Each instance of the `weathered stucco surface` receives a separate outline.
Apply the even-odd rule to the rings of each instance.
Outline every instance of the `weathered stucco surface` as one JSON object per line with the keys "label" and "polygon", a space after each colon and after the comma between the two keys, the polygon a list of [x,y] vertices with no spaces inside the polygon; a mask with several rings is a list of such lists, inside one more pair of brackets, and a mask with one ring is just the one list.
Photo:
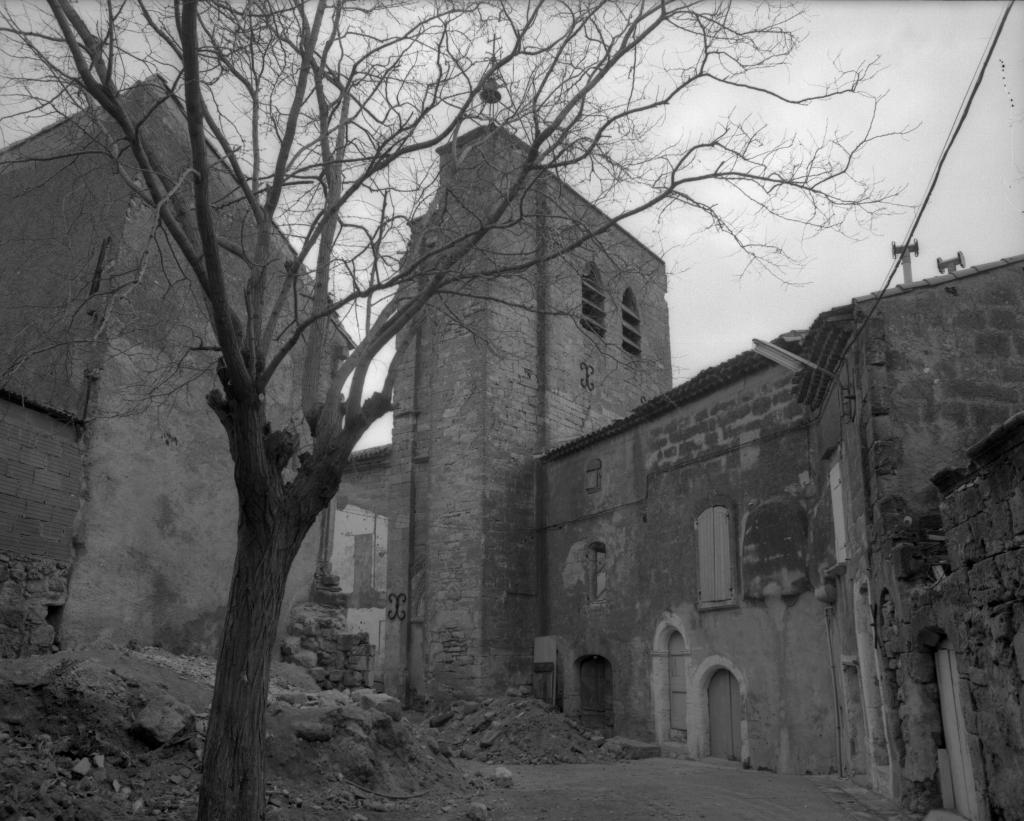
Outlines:
{"label": "weathered stucco surface", "polygon": [[[726,668],[740,683],[742,749],[737,755],[746,765],[790,772],[827,772],[833,766],[835,740],[824,610],[812,593],[829,558],[811,534],[807,510],[814,493],[807,453],[807,419],[791,395],[789,373],[746,355],[732,367],[735,378],[652,419],[542,464],[545,494],[542,549],[547,567],[545,630],[559,638],[567,709],[579,709],[571,663],[593,653],[609,660],[613,671],[614,732],[651,740],[684,740],[693,755],[709,755],[708,686],[715,671]],[[730,510],[734,595],[730,601],[710,607],[700,604],[696,519],[711,504]],[[683,636],[687,650],[687,733],[670,732],[667,721],[668,681],[665,656],[672,631]],[[607,591],[595,601],[588,586],[587,547],[598,541],[606,550]],[[600,488],[587,493],[584,474],[596,458],[601,464]]]}
{"label": "weathered stucco surface", "polygon": [[[0,256],[5,298],[0,306],[0,365],[3,390],[77,422],[82,429],[82,509],[63,545],[75,548],[59,639],[68,646],[103,639],[155,642],[183,652],[211,651],[215,646],[236,548],[236,505],[226,437],[203,397],[215,382],[211,341],[203,299],[147,205],[131,195],[114,163],[105,157],[108,139],[92,113],[84,113],[0,154],[0,191],[7,206],[0,213]],[[154,153],[171,170],[185,168],[188,141],[180,110],[171,102],[149,110],[164,90],[159,83],[137,87],[126,99],[129,106],[145,112]],[[285,362],[267,396],[272,425],[302,431],[291,361]],[[319,532],[312,529],[293,570],[284,608],[307,593],[315,565]],[[214,179],[213,194],[223,229],[245,235],[237,208],[224,204],[233,194],[223,178]],[[230,291],[237,296],[244,269],[231,261],[227,274]],[[43,355],[22,358],[39,348]]]}

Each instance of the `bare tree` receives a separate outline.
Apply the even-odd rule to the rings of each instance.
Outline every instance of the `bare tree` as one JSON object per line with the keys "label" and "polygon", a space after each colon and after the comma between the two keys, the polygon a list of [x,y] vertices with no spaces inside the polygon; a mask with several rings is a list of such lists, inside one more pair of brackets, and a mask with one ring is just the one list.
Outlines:
{"label": "bare tree", "polygon": [[[49,0],[49,15],[28,16],[9,9],[2,27],[8,43],[34,70],[6,83],[35,111],[63,113],[86,107],[100,114],[126,183],[148,206],[202,295],[221,387],[207,398],[225,432],[236,472],[238,543],[205,750],[199,818],[251,820],[264,817],[263,770],[264,704],[285,579],[303,537],[335,494],[351,453],[370,424],[389,410],[394,367],[375,390],[368,383],[371,365],[433,305],[483,278],[512,274],[538,259],[510,263],[483,253],[488,235],[521,221],[527,196],[551,177],[575,186],[609,215],[558,233],[542,253],[559,257],[640,213],[677,208],[699,215],[704,226],[724,233],[754,262],[771,267],[786,250],[756,230],[766,217],[796,222],[809,231],[837,230],[888,207],[894,193],[858,176],[858,160],[878,138],[872,63],[834,73],[816,91],[791,97],[775,80],[794,52],[799,13],[786,8],[714,3],[514,0],[426,4],[379,0],[351,4],[273,0],[105,4],[90,18],[71,0]],[[499,184],[462,201],[439,183],[434,150],[453,145],[478,121],[511,137]],[[177,166],[146,119],[156,103],[128,92],[143,75],[156,69],[163,75],[165,95],[181,99],[189,147]],[[309,430],[302,438],[270,428],[265,397],[287,358],[303,359],[302,411]],[[858,104],[859,127],[836,134],[823,114],[816,137],[803,137],[756,115],[760,107],[826,111],[834,101]],[[234,211],[244,213],[244,230],[225,230],[220,192],[226,179]],[[351,350],[339,351],[333,323],[341,321],[357,341]],[[730,111],[707,107],[726,92],[735,100]],[[244,282],[227,275],[228,260],[244,269]]]}

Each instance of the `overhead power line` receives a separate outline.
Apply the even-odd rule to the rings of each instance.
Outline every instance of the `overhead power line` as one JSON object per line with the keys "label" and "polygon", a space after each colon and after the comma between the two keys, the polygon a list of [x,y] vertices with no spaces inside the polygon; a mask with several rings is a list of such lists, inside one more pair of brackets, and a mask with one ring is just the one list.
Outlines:
{"label": "overhead power line", "polygon": [[[917,210],[904,242],[903,246],[909,246],[922,218],[937,184],[940,174],[948,156],[964,124],[981,84],[1015,0],[1010,0],[1003,13],[974,75],[973,82],[960,106],[957,116],[949,133],[932,174],[923,199]],[[840,360],[844,359],[871,318],[892,282],[902,263],[900,258],[896,258],[880,290],[868,309],[866,314],[851,335],[842,352]]]}

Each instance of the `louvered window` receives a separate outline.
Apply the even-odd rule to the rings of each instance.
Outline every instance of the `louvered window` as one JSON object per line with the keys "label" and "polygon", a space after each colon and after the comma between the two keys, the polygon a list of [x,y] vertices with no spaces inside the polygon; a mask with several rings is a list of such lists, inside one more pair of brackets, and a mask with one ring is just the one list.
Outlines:
{"label": "louvered window", "polygon": [[700,580],[699,601],[704,604],[725,603],[734,601],[733,579],[734,575],[730,514],[725,506],[712,506],[701,513],[696,522],[698,549],[699,579]]}
{"label": "louvered window", "polygon": [[622,340],[621,345],[623,350],[630,354],[638,356],[641,351],[640,321],[635,298],[631,289],[625,289],[622,300]]}
{"label": "louvered window", "polygon": [[600,288],[596,267],[591,263],[587,268],[582,278],[581,326],[585,329],[603,337],[605,333],[605,297]]}

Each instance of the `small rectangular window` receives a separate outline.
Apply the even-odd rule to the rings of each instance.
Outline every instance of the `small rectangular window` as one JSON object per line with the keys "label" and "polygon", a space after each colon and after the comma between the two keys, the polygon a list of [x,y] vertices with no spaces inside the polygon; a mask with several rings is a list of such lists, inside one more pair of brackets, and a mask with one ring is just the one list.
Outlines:
{"label": "small rectangular window", "polygon": [[594,493],[600,490],[601,486],[601,476],[602,464],[600,459],[592,459],[587,464],[585,471],[585,491],[588,493]]}

